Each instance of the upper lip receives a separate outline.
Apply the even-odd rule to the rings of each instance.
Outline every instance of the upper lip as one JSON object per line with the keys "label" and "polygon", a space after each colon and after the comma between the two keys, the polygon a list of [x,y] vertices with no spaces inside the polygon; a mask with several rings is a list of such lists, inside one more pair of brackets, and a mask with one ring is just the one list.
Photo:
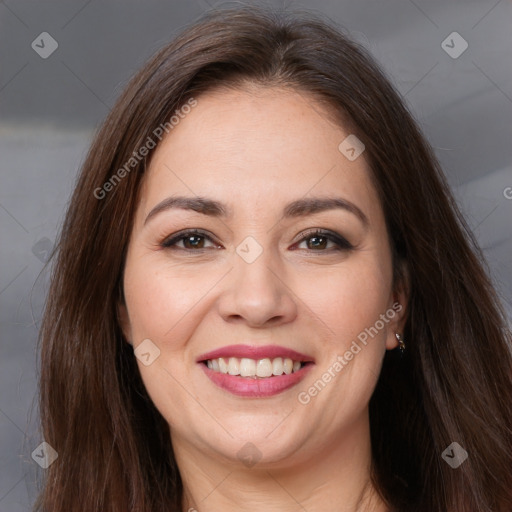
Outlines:
{"label": "upper lip", "polygon": [[275,358],[280,357],[285,358],[289,358],[295,361],[308,362],[314,362],[313,358],[309,356],[288,348],[276,345],[257,346],[241,344],[225,346],[203,354],[198,357],[196,361],[198,362],[225,357],[233,357],[254,359]]}

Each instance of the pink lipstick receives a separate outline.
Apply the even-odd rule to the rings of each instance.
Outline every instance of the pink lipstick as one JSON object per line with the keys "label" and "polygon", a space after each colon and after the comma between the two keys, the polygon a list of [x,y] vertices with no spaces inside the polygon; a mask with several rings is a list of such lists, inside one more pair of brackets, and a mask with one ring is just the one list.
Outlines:
{"label": "pink lipstick", "polygon": [[307,355],[288,348],[273,345],[261,346],[239,345],[232,345],[217,349],[199,356],[196,361],[209,379],[217,386],[235,395],[245,397],[270,397],[282,392],[294,386],[304,378],[314,364],[314,359]]}

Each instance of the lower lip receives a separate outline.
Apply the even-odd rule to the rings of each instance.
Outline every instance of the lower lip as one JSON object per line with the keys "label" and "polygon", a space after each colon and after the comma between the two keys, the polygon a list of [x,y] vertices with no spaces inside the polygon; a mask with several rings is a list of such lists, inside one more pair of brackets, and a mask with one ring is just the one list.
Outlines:
{"label": "lower lip", "polygon": [[276,395],[292,387],[300,382],[307,374],[313,365],[311,362],[307,364],[299,370],[291,374],[264,378],[254,378],[237,376],[220,373],[208,368],[204,363],[199,363],[205,373],[210,380],[219,387],[235,395],[243,397],[268,397]]}

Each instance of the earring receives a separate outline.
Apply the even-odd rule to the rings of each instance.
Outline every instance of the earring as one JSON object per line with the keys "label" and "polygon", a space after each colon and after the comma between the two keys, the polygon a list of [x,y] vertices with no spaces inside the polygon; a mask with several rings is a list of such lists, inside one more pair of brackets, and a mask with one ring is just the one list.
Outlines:
{"label": "earring", "polygon": [[398,341],[399,344],[399,348],[401,356],[404,354],[406,347],[405,343],[401,336],[397,333],[395,333],[395,336]]}

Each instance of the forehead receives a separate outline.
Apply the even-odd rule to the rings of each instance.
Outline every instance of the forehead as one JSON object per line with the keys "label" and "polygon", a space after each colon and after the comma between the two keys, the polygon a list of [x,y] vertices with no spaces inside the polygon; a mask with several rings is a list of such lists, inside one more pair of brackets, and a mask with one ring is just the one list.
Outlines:
{"label": "forehead", "polygon": [[253,87],[239,89],[218,89],[202,94],[196,99],[197,105],[181,118],[156,149],[143,184],[142,197],[143,209],[146,210],[169,195],[180,194],[215,197],[224,202],[251,207],[252,213],[269,208],[272,204],[291,201],[301,196],[341,193],[370,210],[378,209],[378,198],[371,184],[370,173],[364,153],[351,162],[340,150],[338,145],[350,135],[349,129],[334,121],[333,113],[309,95],[287,88]]}

